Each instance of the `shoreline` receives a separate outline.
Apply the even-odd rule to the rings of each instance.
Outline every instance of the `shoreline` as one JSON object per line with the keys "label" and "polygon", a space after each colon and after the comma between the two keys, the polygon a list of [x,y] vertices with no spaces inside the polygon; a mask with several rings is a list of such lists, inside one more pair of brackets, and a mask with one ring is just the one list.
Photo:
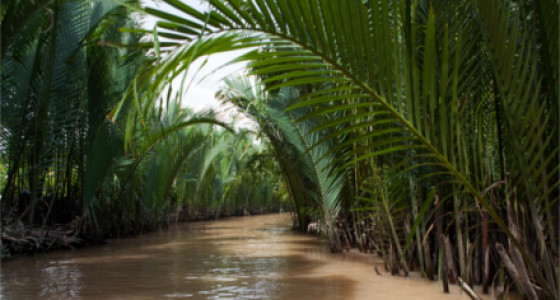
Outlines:
{"label": "shoreline", "polygon": [[76,227],[74,222],[67,224],[58,224],[47,226],[43,226],[29,227],[20,222],[3,226],[0,231],[0,249],[2,249],[1,261],[11,261],[23,256],[32,256],[39,253],[49,253],[53,251],[61,251],[81,249],[109,244],[113,240],[132,239],[147,234],[169,229],[169,225],[194,223],[199,222],[211,222],[230,219],[232,218],[247,217],[272,214],[291,213],[293,212],[264,212],[260,211],[247,215],[240,214],[228,215],[222,215],[217,218],[213,216],[200,217],[196,215],[193,219],[186,218],[179,220],[169,221],[154,228],[142,230],[141,232],[131,232],[112,236],[106,232],[102,234],[91,234],[91,231],[82,232]]}

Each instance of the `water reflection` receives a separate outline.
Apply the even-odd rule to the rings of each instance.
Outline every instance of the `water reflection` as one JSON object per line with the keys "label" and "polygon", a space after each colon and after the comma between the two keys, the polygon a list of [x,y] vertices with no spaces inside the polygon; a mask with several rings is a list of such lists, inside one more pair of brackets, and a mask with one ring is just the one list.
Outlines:
{"label": "water reflection", "polygon": [[50,297],[54,295],[59,299],[80,299],[81,279],[82,275],[78,265],[67,266],[63,265],[64,266],[54,266],[45,268],[41,270],[42,283],[41,286],[41,291],[39,295],[42,298]]}
{"label": "water reflection", "polygon": [[239,218],[209,223],[193,223],[174,226],[170,230],[112,242],[107,246],[24,257],[2,263],[0,299],[226,299],[370,299],[374,297],[380,299],[469,299],[455,290],[453,295],[443,295],[438,284],[423,280],[396,278],[375,275],[373,265],[380,262],[372,255],[332,255],[322,242],[311,236],[295,234],[288,229],[291,223],[289,214]]}

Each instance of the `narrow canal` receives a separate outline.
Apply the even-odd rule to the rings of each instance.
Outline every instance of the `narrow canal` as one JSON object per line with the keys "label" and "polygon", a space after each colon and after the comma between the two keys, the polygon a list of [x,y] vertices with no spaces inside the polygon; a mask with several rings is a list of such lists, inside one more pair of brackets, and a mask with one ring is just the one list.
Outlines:
{"label": "narrow canal", "polygon": [[375,264],[382,271],[380,260],[373,255],[365,255],[358,253],[332,255],[323,242],[312,236],[290,232],[291,218],[289,214],[261,216],[234,218],[213,222],[189,223],[173,226],[168,230],[144,235],[134,238],[111,241],[109,245],[72,251],[62,251],[19,258],[2,263],[0,299],[170,299],[174,298],[203,299],[396,299],[470,299],[455,286],[451,286],[451,294],[443,294],[440,284],[419,278],[415,273],[409,278],[393,277],[388,273],[376,274],[374,269]]}

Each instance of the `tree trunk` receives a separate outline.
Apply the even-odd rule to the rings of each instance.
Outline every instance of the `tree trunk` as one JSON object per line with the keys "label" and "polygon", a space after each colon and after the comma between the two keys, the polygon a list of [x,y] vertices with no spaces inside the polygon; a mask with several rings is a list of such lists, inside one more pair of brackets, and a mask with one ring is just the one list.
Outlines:
{"label": "tree trunk", "polygon": [[442,282],[443,284],[443,289],[444,293],[449,293],[448,278],[447,273],[448,275],[448,266],[446,262],[446,252],[444,249],[444,234],[439,234],[438,239],[439,249],[442,257],[440,262],[441,274],[440,272]]}
{"label": "tree trunk", "polygon": [[424,251],[425,263],[426,269],[425,267],[427,277],[431,280],[435,280],[434,278],[434,274],[432,261],[430,255],[431,255],[430,248],[428,241],[426,241],[426,243],[424,245]]}
{"label": "tree trunk", "polygon": [[483,238],[483,244],[484,264],[482,284],[483,286],[483,294],[489,294],[490,274],[490,250],[488,238],[489,234],[488,225],[489,227],[488,221],[488,217],[487,212],[483,211],[482,214]]}
{"label": "tree trunk", "polygon": [[398,260],[396,250],[392,243],[391,243],[390,247],[391,263],[391,273],[393,276],[398,275],[399,269],[398,264]]}
{"label": "tree trunk", "polygon": [[508,271],[511,277],[519,290],[524,293],[526,297],[530,300],[537,300],[538,297],[531,283],[526,274],[519,274],[519,268],[517,268],[508,255],[502,244],[497,242],[495,246],[503,262],[505,267]]}
{"label": "tree trunk", "polygon": [[452,245],[450,244],[449,237],[445,235],[443,240],[444,242],[446,262],[442,262],[445,264],[446,263],[448,267],[448,276],[451,283],[453,284],[457,283],[457,272],[453,259]]}
{"label": "tree trunk", "polygon": [[[424,261],[424,256],[422,252],[421,241],[420,226],[417,226],[415,230],[416,248],[417,254],[417,258],[419,263],[420,271],[421,276],[424,277],[425,268]],[[409,181],[412,210],[413,219],[415,222],[418,216],[418,211],[415,185],[413,180],[412,175],[409,174]],[[433,271],[431,277],[429,275],[427,276],[433,281]]]}

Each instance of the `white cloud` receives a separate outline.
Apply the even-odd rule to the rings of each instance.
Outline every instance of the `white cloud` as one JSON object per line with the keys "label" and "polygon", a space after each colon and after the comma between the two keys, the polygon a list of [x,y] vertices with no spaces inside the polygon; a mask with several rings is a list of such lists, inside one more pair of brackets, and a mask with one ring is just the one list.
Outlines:
{"label": "white cloud", "polygon": [[[229,52],[212,55],[203,59],[199,59],[192,63],[191,67],[186,77],[185,86],[185,90],[183,96],[183,103],[184,107],[190,107],[195,111],[199,112],[211,109],[219,113],[218,116],[222,121],[230,122],[234,117],[234,111],[231,106],[225,106],[215,99],[216,92],[224,85],[222,79],[227,76],[244,74],[246,67],[246,63],[237,63],[226,66],[231,60],[247,52],[247,50],[237,50]],[[144,5],[151,6],[170,13],[177,14],[181,14],[181,12],[166,4],[152,1],[143,1]],[[185,2],[195,8],[201,10],[207,10],[208,6],[205,1],[195,0],[190,0]],[[237,117],[236,127],[246,127],[255,128],[254,123],[243,117]],[[146,16],[142,21],[142,27],[152,30],[157,20],[150,16]],[[182,79],[184,75],[179,75],[172,83],[172,88],[176,91],[180,89]],[[205,62],[204,67],[200,67],[204,60]]]}

